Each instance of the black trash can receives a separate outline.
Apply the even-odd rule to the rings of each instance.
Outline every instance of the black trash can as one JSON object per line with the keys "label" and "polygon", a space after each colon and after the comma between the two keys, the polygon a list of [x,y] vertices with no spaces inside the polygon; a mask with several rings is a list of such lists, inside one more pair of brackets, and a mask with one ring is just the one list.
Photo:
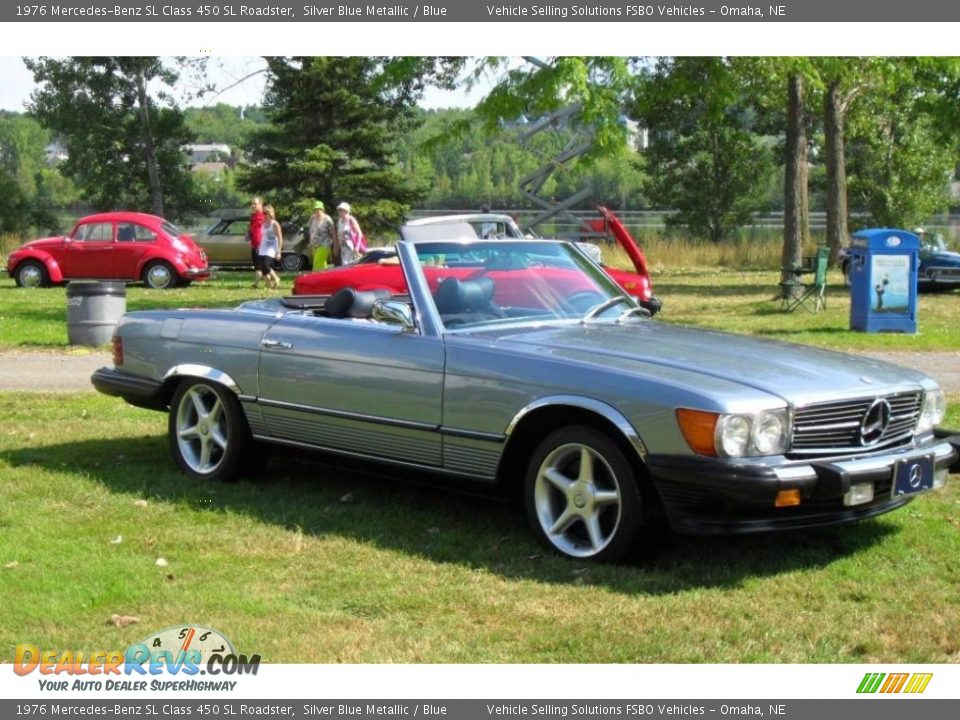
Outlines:
{"label": "black trash can", "polygon": [[68,284],[66,289],[68,342],[72,345],[98,346],[110,342],[114,330],[119,320],[126,311],[126,286],[123,282],[107,281],[73,281]]}

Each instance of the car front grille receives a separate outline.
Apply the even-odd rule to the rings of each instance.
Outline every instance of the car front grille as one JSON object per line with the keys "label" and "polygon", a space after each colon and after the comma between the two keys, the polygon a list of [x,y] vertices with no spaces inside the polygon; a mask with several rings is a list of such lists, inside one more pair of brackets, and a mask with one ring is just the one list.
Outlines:
{"label": "car front grille", "polygon": [[929,267],[924,271],[930,279],[943,282],[960,282],[960,268],[948,267]]}
{"label": "car front grille", "polygon": [[[909,392],[889,395],[880,398],[874,397],[813,404],[795,410],[790,455],[811,456],[845,454],[867,451],[906,443],[911,439],[920,415],[923,396],[921,392]],[[890,405],[889,421],[878,437],[863,439],[862,428],[867,414],[879,400],[884,400]]]}

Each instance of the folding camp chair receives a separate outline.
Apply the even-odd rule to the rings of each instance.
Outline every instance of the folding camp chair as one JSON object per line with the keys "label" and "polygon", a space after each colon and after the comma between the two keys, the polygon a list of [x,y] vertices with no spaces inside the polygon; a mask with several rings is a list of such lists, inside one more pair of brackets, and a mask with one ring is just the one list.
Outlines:
{"label": "folding camp chair", "polygon": [[[826,307],[825,296],[829,251],[828,247],[819,247],[811,269],[801,268],[794,271],[798,278],[785,284],[792,287],[784,288],[781,303],[781,311],[791,312],[802,305],[815,314]],[[813,272],[813,282],[805,283],[799,280],[799,275],[807,272]]]}

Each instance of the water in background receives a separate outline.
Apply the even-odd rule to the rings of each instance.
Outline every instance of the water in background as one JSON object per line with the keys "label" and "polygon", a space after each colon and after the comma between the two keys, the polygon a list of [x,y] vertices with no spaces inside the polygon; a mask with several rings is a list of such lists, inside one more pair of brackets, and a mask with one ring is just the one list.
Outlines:
{"label": "water in background", "polygon": [[[638,242],[642,244],[647,240],[681,240],[687,242],[694,242],[703,240],[681,228],[668,229],[665,222],[670,211],[625,211],[617,211],[618,216]],[[757,215],[753,224],[737,229],[728,239],[737,242],[782,243],[783,213],[768,213]],[[960,215],[940,215],[929,218],[923,225],[927,232],[941,234],[950,247],[960,246]],[[545,222],[536,228],[536,233],[543,237],[560,237],[574,235],[578,229],[577,223],[567,220]],[[813,212],[810,217],[810,238],[813,243],[825,243],[826,218],[824,212]],[[534,210],[504,210],[494,208],[491,212],[513,215],[520,226],[525,227],[539,212]],[[480,211],[480,209],[466,210],[419,210],[411,212],[411,217],[422,217]],[[853,214],[850,221],[851,230],[867,227],[865,217]],[[598,214],[584,211],[572,213],[583,222],[598,218]]]}

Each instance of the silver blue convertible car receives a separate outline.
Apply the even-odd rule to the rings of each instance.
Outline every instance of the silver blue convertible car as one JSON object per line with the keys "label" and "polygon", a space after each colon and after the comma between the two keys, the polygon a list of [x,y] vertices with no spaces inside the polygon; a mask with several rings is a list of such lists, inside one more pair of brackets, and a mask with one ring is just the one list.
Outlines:
{"label": "silver blue convertible car", "polygon": [[123,318],[114,337],[114,368],[100,368],[91,379],[98,390],[140,406],[169,411],[170,450],[190,478],[232,478],[245,472],[257,443],[271,443],[400,465],[448,481],[459,478],[485,482],[521,496],[534,531],[549,548],[571,557],[611,561],[630,553],[661,517],[683,533],[721,533],[803,528],[866,519],[906,505],[917,495],[940,487],[960,464],[960,439],[937,428],[944,415],[945,397],[933,379],[908,369],[843,354],[656,322],[574,245],[551,241],[400,242],[397,249],[409,294],[345,288],[328,297],[301,296],[248,302],[232,310],[134,311]]}

